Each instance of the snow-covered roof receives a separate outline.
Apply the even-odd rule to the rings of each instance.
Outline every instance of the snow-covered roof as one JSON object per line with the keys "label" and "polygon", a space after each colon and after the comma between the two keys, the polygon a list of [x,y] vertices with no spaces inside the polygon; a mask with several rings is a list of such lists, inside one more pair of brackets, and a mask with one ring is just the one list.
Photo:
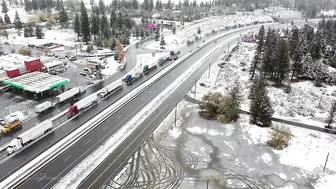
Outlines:
{"label": "snow-covered roof", "polygon": [[4,81],[4,84],[12,86],[21,89],[35,93],[40,93],[66,84],[70,81],[69,79],[58,76],[51,75],[47,73],[37,72],[32,72],[34,73],[30,73]]}

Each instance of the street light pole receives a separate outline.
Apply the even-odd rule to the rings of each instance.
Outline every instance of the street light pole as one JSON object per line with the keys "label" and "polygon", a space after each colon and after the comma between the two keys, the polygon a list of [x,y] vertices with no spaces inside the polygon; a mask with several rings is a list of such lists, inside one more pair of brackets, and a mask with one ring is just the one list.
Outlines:
{"label": "street light pole", "polygon": [[196,92],[197,80],[195,78],[195,89],[194,98],[196,101]]}
{"label": "street light pole", "polygon": [[210,73],[211,63],[210,61],[209,65],[208,78],[210,81]]}
{"label": "street light pole", "polygon": [[329,151],[327,155],[327,156],[323,170],[324,173],[328,160],[329,154]]}
{"label": "street light pole", "polygon": [[207,178],[206,189],[208,189],[209,182],[209,178]]}
{"label": "street light pole", "polygon": [[[174,123],[176,129],[177,125],[177,105],[176,103],[175,110],[175,125]],[[171,129],[173,129],[172,127]]]}

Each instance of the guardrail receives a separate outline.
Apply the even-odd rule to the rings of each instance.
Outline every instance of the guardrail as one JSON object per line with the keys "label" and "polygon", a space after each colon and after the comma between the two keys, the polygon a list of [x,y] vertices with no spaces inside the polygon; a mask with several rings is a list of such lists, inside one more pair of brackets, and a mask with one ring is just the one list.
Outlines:
{"label": "guardrail", "polygon": [[198,48],[190,53],[188,53],[173,63],[162,70],[152,78],[149,85],[145,82],[120,99],[115,103],[111,106],[100,113],[96,116],[61,140],[56,144],[27,164],[11,175],[6,179],[0,183],[0,188],[14,188],[31,176],[38,170],[43,167],[55,158],[65,151],[84,136],[95,128],[101,123],[105,121],[108,117],[116,112],[142,93],[144,91],[154,84],[155,82],[163,77],[188,58],[203,48],[209,43],[217,39],[235,32],[251,28],[258,26],[259,25],[252,25],[254,26],[245,27],[230,31],[214,38],[204,43]]}

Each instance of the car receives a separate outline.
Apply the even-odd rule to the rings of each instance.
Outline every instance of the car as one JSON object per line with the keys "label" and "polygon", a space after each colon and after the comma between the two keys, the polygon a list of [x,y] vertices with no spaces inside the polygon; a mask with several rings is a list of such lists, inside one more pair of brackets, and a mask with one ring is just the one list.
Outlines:
{"label": "car", "polygon": [[73,56],[71,56],[67,58],[71,61],[73,61],[77,60],[77,57]]}
{"label": "car", "polygon": [[81,74],[79,75],[86,76],[87,74],[87,72],[83,71],[79,73]]}
{"label": "car", "polygon": [[0,126],[4,126],[6,123],[4,119],[0,119]]}
{"label": "car", "polygon": [[58,56],[58,59],[65,59],[65,56]]}

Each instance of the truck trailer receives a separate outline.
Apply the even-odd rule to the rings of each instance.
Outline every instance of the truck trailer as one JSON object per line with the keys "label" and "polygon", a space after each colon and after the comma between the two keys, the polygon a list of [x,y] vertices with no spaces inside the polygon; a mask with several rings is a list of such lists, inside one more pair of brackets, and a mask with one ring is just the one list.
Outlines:
{"label": "truck trailer", "polygon": [[132,82],[138,79],[143,76],[143,70],[139,69],[137,69],[135,70],[131,73],[127,75],[126,75],[125,79],[122,80],[128,85],[132,83]]}
{"label": "truck trailer", "polygon": [[121,79],[119,80],[118,80],[112,83],[105,87],[99,92],[99,96],[102,97],[104,97],[108,95],[109,94],[111,94],[122,88],[122,85],[123,83]]}
{"label": "truck trailer", "polygon": [[61,103],[66,100],[70,98],[80,94],[84,92],[85,92],[85,88],[82,86],[78,86],[80,87],[75,87],[61,94],[56,97],[56,103]]}
{"label": "truck trailer", "polygon": [[74,104],[75,105],[70,106],[70,107],[67,114],[68,118],[72,117],[72,116],[76,115],[84,110],[89,107],[97,103],[98,99],[97,93],[94,93],[79,101]]}
{"label": "truck trailer", "polygon": [[21,134],[15,139],[12,140],[6,150],[8,154],[12,154],[13,152],[17,151],[34,140],[43,135],[47,133],[52,130],[53,126],[52,120],[50,119],[45,121],[44,121],[33,127],[25,132]]}
{"label": "truck trailer", "polygon": [[155,64],[151,64],[153,65],[145,65],[143,68],[143,74],[146,74],[153,70],[157,68],[157,65]]}
{"label": "truck trailer", "polygon": [[47,110],[55,107],[55,104],[49,101],[46,101],[40,104],[35,107],[35,112],[37,113],[41,113],[47,111]]}

